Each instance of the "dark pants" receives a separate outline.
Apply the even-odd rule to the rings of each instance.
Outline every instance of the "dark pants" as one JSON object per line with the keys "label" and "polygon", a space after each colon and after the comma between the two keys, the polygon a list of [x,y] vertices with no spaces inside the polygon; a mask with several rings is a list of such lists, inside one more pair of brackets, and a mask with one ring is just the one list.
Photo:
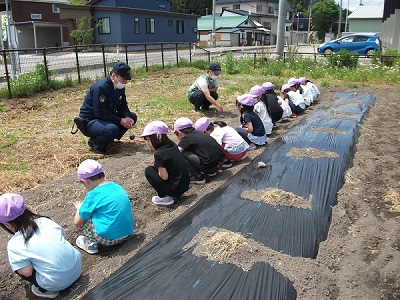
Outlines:
{"label": "dark pants", "polygon": [[45,293],[47,290],[39,286],[36,280],[36,271],[37,270],[33,269],[33,272],[29,277],[19,274],[16,270],[15,273],[25,280],[31,283],[37,287],[38,287],[39,291],[43,293]]}
{"label": "dark pants", "polygon": [[168,183],[167,181],[162,180],[158,173],[158,168],[154,166],[149,166],[145,168],[145,175],[148,181],[156,191],[159,197],[164,197],[168,196],[173,197],[179,197],[188,190],[189,186],[189,181],[188,179],[187,184],[181,184],[175,189],[171,189],[171,187]]}
{"label": "dark pants", "polygon": [[186,150],[182,152],[182,154],[185,160],[185,163],[190,175],[194,177],[200,177],[202,173],[209,174],[216,173],[219,169],[218,163],[216,166],[208,167],[204,167],[201,163],[200,158],[194,153],[190,151]]}
{"label": "dark pants", "polygon": [[270,116],[272,120],[272,123],[275,125],[277,121],[278,121],[282,118],[283,112],[273,112],[275,113],[270,113]]}
{"label": "dark pants", "polygon": [[237,128],[235,128],[235,129],[244,140],[250,145],[252,143],[249,139],[247,135],[248,133],[246,129],[239,127]]}
{"label": "dark pants", "polygon": [[[204,110],[208,110],[211,104],[206,98],[201,90],[197,90],[190,96],[189,100],[194,106],[196,110],[199,110],[200,108]],[[218,98],[218,94],[215,92],[210,92],[210,94],[216,101]]]}
{"label": "dark pants", "polygon": [[298,106],[294,105],[292,101],[289,101],[289,105],[292,111],[292,113],[299,114],[300,114],[304,112],[304,109],[303,109]]}
{"label": "dark pants", "polygon": [[[87,134],[91,139],[95,145],[97,145],[100,151],[105,152],[107,149],[107,145],[112,142],[116,139],[121,139],[128,129],[127,129],[119,124],[117,125],[113,123],[103,120],[95,119],[87,122],[86,127]],[[137,115],[131,111],[127,117],[132,118],[136,124],[137,119]]]}

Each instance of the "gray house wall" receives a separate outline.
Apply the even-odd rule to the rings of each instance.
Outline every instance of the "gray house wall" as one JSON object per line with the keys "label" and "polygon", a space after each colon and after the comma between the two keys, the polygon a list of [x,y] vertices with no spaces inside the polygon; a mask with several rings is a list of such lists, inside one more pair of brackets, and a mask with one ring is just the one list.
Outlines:
{"label": "gray house wall", "polygon": [[400,1],[396,0],[385,0],[384,13],[383,23],[382,28],[382,32],[380,38],[382,42],[382,47],[390,49],[396,49],[400,51],[400,30],[399,32],[400,24]]}
{"label": "gray house wall", "polygon": [[350,19],[348,20],[349,24],[349,32],[367,32],[380,33],[382,29],[382,20],[380,19]]}

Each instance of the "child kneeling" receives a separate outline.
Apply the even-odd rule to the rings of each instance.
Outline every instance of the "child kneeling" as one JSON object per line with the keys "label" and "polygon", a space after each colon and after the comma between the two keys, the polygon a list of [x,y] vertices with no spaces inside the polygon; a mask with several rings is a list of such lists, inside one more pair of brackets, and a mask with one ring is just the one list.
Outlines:
{"label": "child kneeling", "polygon": [[167,137],[168,126],[161,121],[154,121],[146,125],[141,136],[144,138],[151,152],[154,153],[154,163],[150,166],[146,167],[145,171],[145,175],[148,181],[157,192],[158,195],[152,197],[152,202],[159,205],[170,205],[174,203],[175,198],[179,197],[189,189],[190,180],[190,176],[185,164],[185,162],[176,144]]}

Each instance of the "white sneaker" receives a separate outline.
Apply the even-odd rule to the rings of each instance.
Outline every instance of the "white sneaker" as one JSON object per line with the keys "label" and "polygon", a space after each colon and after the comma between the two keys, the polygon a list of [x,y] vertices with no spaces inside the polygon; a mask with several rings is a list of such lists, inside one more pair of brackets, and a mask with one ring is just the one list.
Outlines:
{"label": "white sneaker", "polygon": [[172,205],[174,203],[174,199],[172,197],[168,196],[164,197],[154,196],[152,198],[152,202],[158,205]]}
{"label": "white sneaker", "polygon": [[59,292],[57,291],[51,291],[41,292],[38,287],[37,287],[34,285],[32,285],[31,290],[33,294],[39,297],[46,298],[56,298],[59,294]]}
{"label": "white sneaker", "polygon": [[79,236],[76,240],[76,245],[83,250],[90,254],[94,254],[98,253],[98,247],[97,242],[89,242],[87,238],[84,236]]}

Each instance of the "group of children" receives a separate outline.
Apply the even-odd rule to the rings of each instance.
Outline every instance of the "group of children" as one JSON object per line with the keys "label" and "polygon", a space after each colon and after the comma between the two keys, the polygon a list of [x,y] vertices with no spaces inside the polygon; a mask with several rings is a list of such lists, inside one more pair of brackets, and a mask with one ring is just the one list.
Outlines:
{"label": "group of children", "polygon": [[[228,168],[232,166],[232,162],[244,159],[248,151],[266,143],[267,137],[283,118],[296,116],[318,99],[319,92],[315,84],[303,77],[298,79],[292,78],[281,89],[283,97],[277,95],[271,82],[253,86],[248,93],[238,96],[236,103],[240,116],[241,126],[235,129],[220,121],[213,122],[206,117],[199,118],[194,124],[189,118],[183,117],[177,119],[172,127],[179,142],[175,144],[168,136],[168,127],[163,121],[153,121],[146,125],[141,136],[154,156],[154,162],[144,170],[145,177],[158,194],[151,199],[154,204],[169,206],[188,190],[190,184],[206,184],[206,177],[215,177],[221,168]],[[31,290],[35,295],[46,298],[56,298],[59,292],[72,284],[81,275],[81,253],[66,240],[63,228],[47,217],[35,214],[25,207],[24,199],[21,195],[8,193],[0,196],[0,226],[13,235],[7,246],[9,261],[13,271],[32,284]],[[90,254],[98,253],[98,244],[109,246],[120,243],[133,234],[135,224],[129,197],[121,185],[106,180],[102,165],[95,160],[87,159],[80,164],[77,171],[78,180],[88,190],[84,200],[75,202],[76,213],[73,221],[76,226],[83,228],[83,234],[76,239],[76,246]]]}
{"label": "group of children", "polygon": [[282,90],[283,98],[275,93],[274,86],[271,82],[253,86],[248,93],[238,96],[236,103],[237,108],[240,113],[240,120],[241,126],[235,129],[220,121],[213,122],[206,117],[199,118],[194,124],[189,118],[185,117],[178,118],[174,124],[174,133],[179,141],[177,145],[168,138],[168,126],[161,121],[154,121],[147,124],[141,136],[145,139],[149,148],[154,154],[154,164],[146,168],[145,173],[147,179],[159,195],[152,197],[152,202],[159,205],[170,205],[174,203],[175,198],[179,197],[189,189],[189,184],[206,184],[206,177],[215,177],[220,168],[228,168],[232,166],[232,162],[244,159],[248,151],[266,143],[267,137],[283,118],[296,116],[301,113],[309,106],[318,99],[319,91],[315,84],[304,77],[298,79],[290,78],[287,84],[283,85]]}
{"label": "group of children", "polygon": [[[44,298],[56,298],[61,290],[65,289],[80,277],[82,266],[81,253],[66,240],[63,228],[49,218],[32,212],[26,207],[23,197],[19,194],[7,193],[0,196],[0,226],[13,235],[6,246],[11,269],[22,278],[32,283],[31,290],[36,296]],[[106,180],[104,171],[100,163],[91,159],[87,159],[80,164],[77,171],[78,180],[88,190],[83,202],[78,201],[74,203],[76,210],[75,216],[73,221],[76,226],[83,228],[83,234],[76,239],[77,246],[90,254],[98,253],[98,245],[111,246],[122,242],[128,237],[134,234],[134,220],[129,196],[120,185]]]}

